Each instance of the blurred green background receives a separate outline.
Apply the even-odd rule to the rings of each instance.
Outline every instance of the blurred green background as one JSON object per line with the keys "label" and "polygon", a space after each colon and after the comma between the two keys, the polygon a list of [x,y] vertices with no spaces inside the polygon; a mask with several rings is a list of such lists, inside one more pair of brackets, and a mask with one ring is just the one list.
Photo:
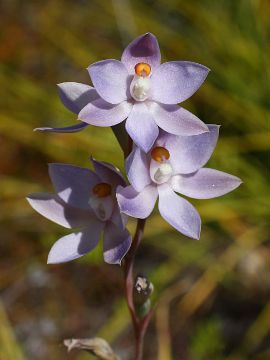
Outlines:
{"label": "blurred green background", "polygon": [[[123,157],[111,129],[89,127],[79,134],[50,134],[34,133],[32,129],[39,126],[61,126],[74,124],[77,119],[60,104],[55,84],[66,81],[90,82],[86,69],[90,63],[107,58],[119,58],[125,45],[136,36],[148,31],[152,32],[159,38],[163,61],[176,60],[189,60],[201,63],[212,69],[206,83],[184,106],[201,118],[204,122],[222,124],[220,139],[209,166],[231,173],[242,178],[244,183],[239,189],[221,198],[204,201],[192,201],[201,213],[203,224],[201,240],[197,242],[184,237],[167,225],[156,212],[150,218],[136,264],[138,271],[146,272],[155,285],[155,299],[159,298],[159,304],[146,338],[145,360],[239,360],[245,359],[270,360],[270,260],[269,239],[270,194],[269,190],[270,108],[270,4],[269,0],[129,0],[24,0],[2,0],[0,4],[0,90],[0,224],[1,228],[0,257],[0,360],[91,359],[89,355],[74,352],[67,355],[61,340],[70,337],[89,337],[100,335],[107,339],[123,360],[133,360],[132,328],[123,297],[121,268],[102,263],[101,247],[82,260],[58,266],[46,266],[46,260],[49,249],[56,239],[68,232],[38,215],[29,207],[24,198],[30,192],[51,190],[47,169],[47,162],[65,162],[89,167],[88,157],[92,153],[96,158],[109,161],[123,169]],[[131,220],[130,229],[135,228]]]}

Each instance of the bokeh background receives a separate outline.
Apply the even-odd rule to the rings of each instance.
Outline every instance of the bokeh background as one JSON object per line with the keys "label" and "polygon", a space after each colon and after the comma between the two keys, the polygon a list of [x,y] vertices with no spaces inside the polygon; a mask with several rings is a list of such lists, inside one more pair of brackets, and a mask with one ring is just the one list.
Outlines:
{"label": "bokeh background", "polygon": [[[90,359],[89,354],[72,352],[68,356],[62,342],[64,338],[101,336],[107,339],[123,360],[133,360],[132,331],[127,309],[123,298],[122,275],[120,267],[103,264],[101,247],[81,260],[59,266],[46,266],[46,260],[49,249],[56,239],[69,232],[38,215],[28,205],[24,198],[30,192],[52,190],[47,171],[47,162],[64,162],[89,167],[89,155],[112,162],[123,170],[123,156],[110,128],[89,127],[79,134],[52,134],[34,133],[32,129],[39,126],[62,126],[74,124],[76,119],[59,101],[55,84],[64,81],[90,82],[86,68],[93,61],[109,58],[119,58],[124,46],[136,36],[148,31],[152,32],[159,38],[163,61],[179,59],[199,62],[213,69],[205,84],[184,106],[207,123],[222,124],[220,139],[209,166],[237,175],[245,182],[239,189],[221,198],[203,201],[192,201],[201,212],[203,223],[201,240],[197,242],[184,237],[167,225],[156,212],[150,218],[136,264],[137,270],[145,272],[156,286],[153,301],[160,301],[146,338],[145,360],[245,360],[270,360],[270,262],[269,237],[270,195],[269,190],[270,98],[270,2],[266,0],[138,0],[134,1],[122,0],[2,0],[0,4],[0,93],[0,225],[1,231],[0,254],[0,360]],[[131,220],[129,229],[135,229]]]}

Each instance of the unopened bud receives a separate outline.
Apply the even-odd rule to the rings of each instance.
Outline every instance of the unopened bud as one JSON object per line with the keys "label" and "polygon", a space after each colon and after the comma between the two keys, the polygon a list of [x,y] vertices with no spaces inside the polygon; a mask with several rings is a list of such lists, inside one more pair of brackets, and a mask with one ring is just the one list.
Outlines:
{"label": "unopened bud", "polygon": [[134,294],[134,301],[136,309],[138,316],[142,318],[143,317],[150,311],[151,305],[150,297],[153,292],[154,288],[153,284],[151,283],[145,275],[137,275],[135,282],[133,294]]}

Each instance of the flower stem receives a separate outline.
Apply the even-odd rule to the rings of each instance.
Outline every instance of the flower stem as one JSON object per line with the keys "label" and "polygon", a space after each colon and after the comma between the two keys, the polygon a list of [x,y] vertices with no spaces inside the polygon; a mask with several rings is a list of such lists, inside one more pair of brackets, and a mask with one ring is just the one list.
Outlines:
{"label": "flower stem", "polygon": [[126,296],[128,306],[131,316],[135,335],[136,343],[136,355],[135,360],[142,360],[143,352],[143,345],[145,333],[147,329],[152,314],[151,310],[144,318],[140,319],[136,313],[133,296],[134,284],[134,280],[133,271],[135,256],[142,239],[144,229],[146,220],[144,219],[137,219],[137,226],[134,238],[130,249],[125,258],[124,269],[125,284]]}

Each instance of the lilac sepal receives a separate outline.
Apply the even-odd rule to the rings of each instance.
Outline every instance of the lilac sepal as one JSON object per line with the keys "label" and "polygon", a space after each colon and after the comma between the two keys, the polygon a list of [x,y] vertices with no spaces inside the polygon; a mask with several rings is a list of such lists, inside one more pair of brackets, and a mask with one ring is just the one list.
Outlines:
{"label": "lilac sepal", "polygon": [[170,153],[170,162],[173,168],[175,174],[189,174],[194,172],[205,165],[210,158],[216,146],[219,134],[219,130],[220,126],[216,125],[207,125],[209,131],[199,135],[193,136],[177,136],[163,132],[161,132],[159,137],[156,143],[156,146],[162,146],[168,149]]}
{"label": "lilac sepal", "polygon": [[135,190],[139,192],[143,190],[145,187],[151,183],[151,180],[148,169],[149,169],[149,158],[139,147],[135,146],[132,151],[125,161],[125,165],[128,179]]}
{"label": "lilac sepal", "polygon": [[98,99],[88,104],[82,109],[78,115],[78,117],[80,120],[92,125],[104,127],[117,125],[128,117],[132,109],[132,105],[128,102],[124,101],[119,104],[114,105],[109,103],[102,99]]}
{"label": "lilac sepal", "polygon": [[106,263],[113,264],[120,264],[123,258],[129,249],[131,245],[132,240],[131,236],[125,228],[124,230],[120,229],[115,224],[111,222],[107,222],[104,232],[104,244],[103,249],[104,259]]}
{"label": "lilac sepal", "polygon": [[202,122],[201,120],[191,113],[183,108],[176,105],[165,105],[153,103],[151,107],[151,111],[156,123],[160,128],[169,133],[172,134],[184,136],[198,135],[209,131],[207,125]]}
{"label": "lilac sepal", "polygon": [[155,72],[153,72],[152,81],[152,100],[165,104],[176,104],[182,102],[192,96],[200,87],[206,78],[210,70],[203,65],[187,61],[174,61],[161,64]]}
{"label": "lilac sepal", "polygon": [[32,207],[39,213],[48,219],[64,227],[69,228],[73,228],[85,226],[94,216],[93,211],[89,208],[90,209],[78,208],[73,206],[68,203],[64,202],[57,194],[45,193],[36,193],[30,194],[27,198],[27,200]]}
{"label": "lilac sepal", "polygon": [[106,101],[112,104],[118,104],[123,101],[127,100],[129,96],[129,85],[130,83],[128,71],[122,62],[117,60],[110,59],[106,60],[100,61],[89,66],[88,69],[91,79],[96,90],[101,97]]}
{"label": "lilac sepal", "polygon": [[158,186],[159,198],[159,210],[162,217],[171,225],[183,234],[187,236],[195,239],[199,239],[200,235],[201,223],[200,217],[197,211],[188,201],[181,197],[176,195],[168,184],[163,184]]}
{"label": "lilac sepal", "polygon": [[94,88],[88,85],[74,82],[65,82],[57,85],[59,91],[59,95],[62,102],[69,110],[77,114],[79,113],[81,109],[85,107],[89,102],[96,100],[99,96]]}
{"label": "lilac sepal", "polygon": [[121,212],[133,217],[143,219],[149,216],[153,210],[157,199],[158,194],[156,186],[150,185],[144,188],[141,192],[137,192],[132,186],[128,186],[124,188],[120,186],[117,189],[117,198],[118,202]]}
{"label": "lilac sepal", "polygon": [[81,121],[79,124],[74,125],[61,128],[45,127],[43,127],[35,128],[34,131],[53,132],[56,133],[73,133],[78,132],[82,130],[86,127],[90,125]]}
{"label": "lilac sepal", "polygon": [[127,224],[128,220],[128,216],[126,214],[122,213],[121,213],[117,202],[114,207],[112,212],[111,219],[110,219],[112,223],[113,223],[120,229],[124,229]]}
{"label": "lilac sepal", "polygon": [[55,190],[58,195],[67,203],[77,207],[82,208],[89,209],[89,197],[91,189],[98,183],[102,181],[100,176],[95,173],[89,169],[71,165],[58,163],[49,164],[49,174]]}
{"label": "lilac sepal", "polygon": [[133,107],[131,112],[126,122],[126,130],[137,146],[139,146],[144,152],[148,152],[152,146],[156,139],[159,133],[158,127],[156,123],[153,115],[144,103],[136,103]]}
{"label": "lilac sepal", "polygon": [[[99,96],[94,88],[88,85],[74,82],[65,82],[57,85],[59,91],[59,95],[62,102],[69,110],[77,114],[89,103],[99,98]],[[90,124],[84,122],[80,122],[79,124],[61,128],[49,127],[43,127],[35,128],[34,131],[39,131],[61,133],[70,133],[77,132],[82,130]]]}
{"label": "lilac sepal", "polygon": [[146,63],[150,65],[152,69],[156,68],[160,65],[161,57],[159,46],[157,39],[152,33],[147,33],[138,37],[131,42],[125,49],[122,55],[121,62],[125,65],[128,70],[130,74],[134,75],[134,68],[137,63]]}
{"label": "lilac sepal", "polygon": [[96,247],[100,238],[101,233],[104,227],[104,223],[96,221],[96,223],[80,232],[70,234],[65,236],[61,238],[54,244],[49,253],[47,263],[52,264],[67,262],[78,258],[86,254],[92,250]]}
{"label": "lilac sepal", "polygon": [[218,197],[232,191],[238,187],[242,182],[238,177],[216,170],[207,168],[203,168],[192,174],[184,175],[175,175],[172,179],[172,187],[175,191],[180,193],[186,196],[197,199],[208,199]]}
{"label": "lilac sepal", "polygon": [[118,185],[120,185],[124,186],[126,183],[119,169],[109,163],[101,161],[98,161],[92,157],[91,156],[91,160],[93,164],[96,174],[105,182],[110,183],[113,187],[114,190]]}

